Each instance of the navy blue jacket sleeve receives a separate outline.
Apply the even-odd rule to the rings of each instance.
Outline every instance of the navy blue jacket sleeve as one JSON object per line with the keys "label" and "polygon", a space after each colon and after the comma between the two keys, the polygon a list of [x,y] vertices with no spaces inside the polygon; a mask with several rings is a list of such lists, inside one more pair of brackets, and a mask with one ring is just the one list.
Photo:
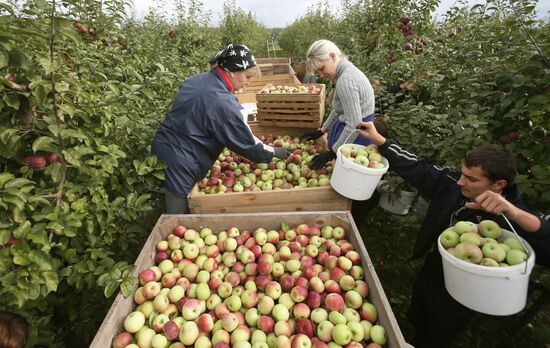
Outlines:
{"label": "navy blue jacket sleeve", "polygon": [[[231,150],[255,162],[270,162],[274,156],[272,152],[264,148],[262,143],[256,143],[250,128],[246,124],[239,110],[228,107],[224,109],[223,115],[216,115],[215,120],[210,126],[216,140],[228,147]],[[223,117],[226,119],[219,119]]]}

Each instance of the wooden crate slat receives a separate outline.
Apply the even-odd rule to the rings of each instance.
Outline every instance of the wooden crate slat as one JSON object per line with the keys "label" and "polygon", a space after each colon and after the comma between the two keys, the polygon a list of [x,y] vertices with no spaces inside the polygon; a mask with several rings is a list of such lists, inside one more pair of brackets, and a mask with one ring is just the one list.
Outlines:
{"label": "wooden crate slat", "polygon": [[264,109],[299,109],[297,108],[304,109],[309,109],[318,110],[322,107],[319,103],[311,102],[284,102],[280,103],[266,102],[257,102],[257,107]]}
{"label": "wooden crate slat", "polygon": [[296,120],[290,121],[278,121],[263,120],[259,121],[260,124],[266,126],[270,126],[286,128],[291,128],[295,127],[304,128],[315,128],[315,129],[320,127],[320,123],[317,121],[294,121]]}
{"label": "wooden crate slat", "polygon": [[318,115],[306,114],[308,113],[296,114],[276,114],[262,113],[258,113],[256,119],[260,121],[267,120],[279,121],[290,120],[294,120],[313,121],[311,122],[319,121]]}
{"label": "wooden crate slat", "polygon": [[[259,227],[278,230],[283,222],[292,227],[302,223],[319,227],[326,225],[338,226],[344,228],[347,233],[347,239],[354,245],[355,249],[361,256],[361,263],[369,289],[368,300],[376,306],[378,313],[378,322],[386,328],[387,339],[386,348],[413,348],[405,340],[380,281],[376,273],[375,268],[349,211],[317,211],[311,212],[261,213],[185,215],[161,215],[146,242],[134,264],[134,268],[131,275],[136,277],[143,270],[154,265],[155,246],[160,241],[166,238],[179,224],[199,231],[202,227],[209,227],[216,233],[234,226],[242,230],[254,230]],[[132,296],[125,298],[120,292],[115,299],[91,344],[90,348],[100,348],[111,347],[114,337],[123,330],[123,323],[126,316],[136,308]],[[136,284],[133,289],[134,292],[140,286]]]}

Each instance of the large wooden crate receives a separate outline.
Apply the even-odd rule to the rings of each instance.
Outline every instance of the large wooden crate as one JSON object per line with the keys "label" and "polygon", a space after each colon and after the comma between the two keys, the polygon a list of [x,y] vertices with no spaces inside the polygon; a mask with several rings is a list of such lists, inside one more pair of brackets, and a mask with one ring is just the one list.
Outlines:
{"label": "large wooden crate", "polygon": [[[330,186],[253,192],[235,192],[223,194],[204,194],[200,192],[196,184],[187,197],[190,211],[195,214],[218,213],[270,212],[307,211],[324,210],[328,211],[347,210],[351,208],[351,200],[339,194]],[[284,128],[260,125],[256,123],[249,124],[252,131],[256,136],[265,135],[283,135],[298,136],[303,133],[303,129],[295,128]],[[324,137],[317,140],[321,145],[321,150],[326,150],[326,141]]]}
{"label": "large wooden crate", "polygon": [[[155,247],[158,242],[166,238],[178,224],[198,230],[204,227],[208,227],[215,231],[219,231],[235,226],[242,230],[246,229],[253,230],[259,227],[270,229],[279,229],[282,223],[293,226],[303,223],[320,227],[326,224],[343,227],[347,232],[347,238],[360,254],[366,280],[369,286],[369,302],[373,303],[378,311],[378,323],[385,327],[388,338],[386,348],[413,348],[405,340],[395,317],[365,246],[349,211],[327,212],[321,211],[317,212],[275,213],[240,214],[220,215],[215,214],[207,215],[161,215],[157,223],[148,238],[136,261],[132,275],[137,277],[140,271],[154,265]],[[124,319],[135,307],[132,296],[126,298],[119,293],[113,303],[90,346],[92,348],[102,348],[111,347],[114,337],[122,331]],[[137,284],[133,290],[137,290]]]}
{"label": "large wooden crate", "polygon": [[[257,119],[262,125],[284,127],[319,128],[323,120],[325,109],[325,84],[315,84],[315,86],[321,88],[320,94],[304,93],[293,93],[269,94],[258,93],[256,96],[258,111]],[[296,86],[296,84],[283,84],[290,86]]]}
{"label": "large wooden crate", "polygon": [[256,93],[262,89],[265,85],[270,83],[276,85],[280,85],[299,84],[300,82],[293,73],[287,73],[275,75],[263,75],[259,77],[250,78],[249,85],[244,87],[235,93],[240,103],[256,103]]}

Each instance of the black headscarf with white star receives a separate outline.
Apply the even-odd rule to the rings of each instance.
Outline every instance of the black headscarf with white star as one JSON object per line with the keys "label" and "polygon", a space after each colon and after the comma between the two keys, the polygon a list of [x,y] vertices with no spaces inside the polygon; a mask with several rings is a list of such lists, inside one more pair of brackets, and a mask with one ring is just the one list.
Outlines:
{"label": "black headscarf with white star", "polygon": [[234,72],[243,71],[251,68],[256,66],[256,60],[249,48],[243,45],[235,44],[229,44],[227,47],[221,50],[213,57],[209,61],[209,63],[217,63],[220,68],[226,71]]}

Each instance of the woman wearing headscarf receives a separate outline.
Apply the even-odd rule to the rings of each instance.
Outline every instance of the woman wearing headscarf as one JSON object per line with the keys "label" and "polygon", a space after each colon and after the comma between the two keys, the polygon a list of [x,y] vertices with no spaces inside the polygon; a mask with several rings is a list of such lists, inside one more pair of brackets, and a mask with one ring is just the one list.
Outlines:
{"label": "woman wearing headscarf", "polygon": [[255,162],[270,162],[273,157],[286,158],[289,154],[285,148],[275,148],[262,144],[252,133],[246,122],[246,113],[233,92],[247,85],[250,78],[261,74],[254,57],[246,45],[230,44],[215,55],[209,62],[214,65],[209,72],[192,76],[183,82],[171,108],[158,130],[152,144],[152,153],[167,164],[165,185],[166,193],[166,206],[168,215],[188,213],[187,196],[194,184],[204,178],[225,146],[229,149]]}
{"label": "woman wearing headscarf", "polygon": [[371,144],[371,141],[355,132],[355,127],[358,122],[374,121],[375,96],[372,86],[365,74],[352,64],[335,44],[328,40],[317,40],[309,48],[307,54],[307,66],[309,71],[317,72],[320,76],[335,81],[335,90],[332,105],[332,111],[320,129],[305,133],[302,137],[306,139],[317,139],[328,131],[328,151],[318,155],[314,158],[311,165],[312,169],[320,169],[328,162],[336,157],[336,151],[344,142],[365,145]]}

